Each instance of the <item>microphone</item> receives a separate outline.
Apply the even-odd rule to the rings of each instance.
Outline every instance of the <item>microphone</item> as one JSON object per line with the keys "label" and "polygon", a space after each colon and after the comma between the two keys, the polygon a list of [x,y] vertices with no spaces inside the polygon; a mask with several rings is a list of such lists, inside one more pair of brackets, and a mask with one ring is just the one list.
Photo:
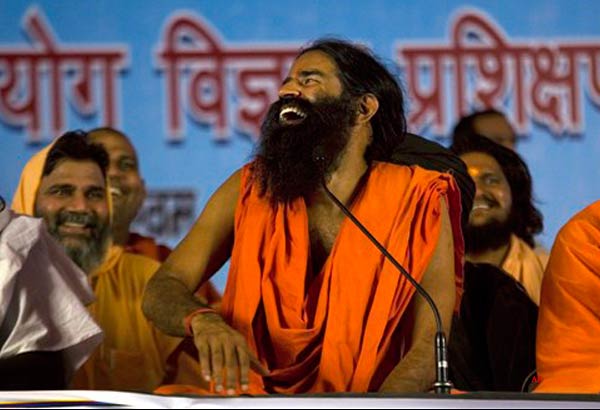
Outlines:
{"label": "microphone", "polygon": [[313,161],[320,167],[321,173],[321,184],[328,196],[342,211],[362,232],[378,249],[401,273],[415,288],[418,293],[424,298],[431,308],[435,318],[437,329],[435,337],[435,351],[436,379],[434,385],[434,390],[436,394],[450,394],[452,385],[449,379],[448,372],[447,343],[439,311],[435,303],[431,297],[427,292],[368,230],[350,211],[329,189],[326,184],[325,177],[325,169],[326,157],[321,146],[316,146],[313,152]]}

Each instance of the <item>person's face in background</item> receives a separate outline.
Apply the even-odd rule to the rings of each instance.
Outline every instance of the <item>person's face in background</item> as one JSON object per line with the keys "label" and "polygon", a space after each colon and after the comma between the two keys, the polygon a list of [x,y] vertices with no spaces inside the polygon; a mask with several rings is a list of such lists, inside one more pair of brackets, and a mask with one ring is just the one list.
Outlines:
{"label": "person's face in background", "polygon": [[468,171],[476,186],[476,192],[469,220],[469,225],[480,226],[485,225],[493,221],[504,223],[508,221],[511,212],[512,202],[512,196],[510,187],[501,167],[493,157],[485,153],[479,152],[470,152],[460,156],[467,166]]}
{"label": "person's face in background", "polygon": [[66,159],[57,164],[53,171],[49,175],[42,177],[36,197],[35,210],[35,216],[43,218],[51,235],[55,237],[63,246],[71,259],[87,273],[91,273],[103,260],[110,237],[109,211],[104,177],[98,165],[92,161],[78,161]]}
{"label": "person's face in background", "polygon": [[473,121],[473,128],[476,133],[482,135],[511,150],[515,150],[517,141],[516,134],[513,128],[503,115],[494,113],[478,115]]}
{"label": "person's face in background", "polygon": [[144,182],[140,175],[138,159],[134,148],[126,138],[116,133],[108,131],[95,131],[90,134],[90,141],[103,147],[109,155],[109,164],[107,173],[113,208],[113,229],[129,231],[130,226],[140,209],[146,196],[146,191]]}
{"label": "person's face in background", "polygon": [[512,234],[512,195],[510,186],[498,162],[490,155],[480,152],[469,152],[460,156],[467,166],[468,171],[476,186],[476,192],[468,223],[464,233],[465,243],[466,254],[479,254],[508,245]]}

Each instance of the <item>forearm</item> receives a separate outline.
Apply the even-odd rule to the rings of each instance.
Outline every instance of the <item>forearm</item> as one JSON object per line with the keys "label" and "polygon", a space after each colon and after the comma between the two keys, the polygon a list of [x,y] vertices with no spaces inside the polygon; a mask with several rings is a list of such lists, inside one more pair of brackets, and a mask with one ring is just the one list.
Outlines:
{"label": "forearm", "polygon": [[148,283],[144,295],[142,307],[145,316],[155,324],[161,331],[174,336],[185,337],[184,318],[191,312],[206,305],[202,304],[185,285],[184,283],[169,275],[163,274],[159,271]]}
{"label": "forearm", "polygon": [[401,361],[392,371],[379,389],[383,392],[409,393],[416,392],[426,392],[431,388],[435,380],[435,364],[434,343],[434,333],[432,330],[430,340],[414,346]]}

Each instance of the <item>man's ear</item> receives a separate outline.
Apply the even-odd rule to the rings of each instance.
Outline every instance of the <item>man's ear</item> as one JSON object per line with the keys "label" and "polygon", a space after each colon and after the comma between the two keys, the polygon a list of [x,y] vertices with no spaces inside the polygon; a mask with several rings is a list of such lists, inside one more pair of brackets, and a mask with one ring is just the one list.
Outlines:
{"label": "man's ear", "polygon": [[379,103],[377,97],[371,93],[367,93],[358,98],[357,123],[364,123],[369,122],[376,113],[379,107]]}

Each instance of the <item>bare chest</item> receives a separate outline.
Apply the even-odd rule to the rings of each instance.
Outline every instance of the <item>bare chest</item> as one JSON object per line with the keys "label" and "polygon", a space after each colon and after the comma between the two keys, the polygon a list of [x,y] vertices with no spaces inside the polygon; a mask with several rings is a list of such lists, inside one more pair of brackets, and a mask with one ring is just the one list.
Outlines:
{"label": "bare chest", "polygon": [[341,212],[326,212],[322,210],[316,209],[308,212],[310,246],[311,252],[311,260],[314,273],[318,273],[321,269],[332,249],[339,232],[344,216]]}

